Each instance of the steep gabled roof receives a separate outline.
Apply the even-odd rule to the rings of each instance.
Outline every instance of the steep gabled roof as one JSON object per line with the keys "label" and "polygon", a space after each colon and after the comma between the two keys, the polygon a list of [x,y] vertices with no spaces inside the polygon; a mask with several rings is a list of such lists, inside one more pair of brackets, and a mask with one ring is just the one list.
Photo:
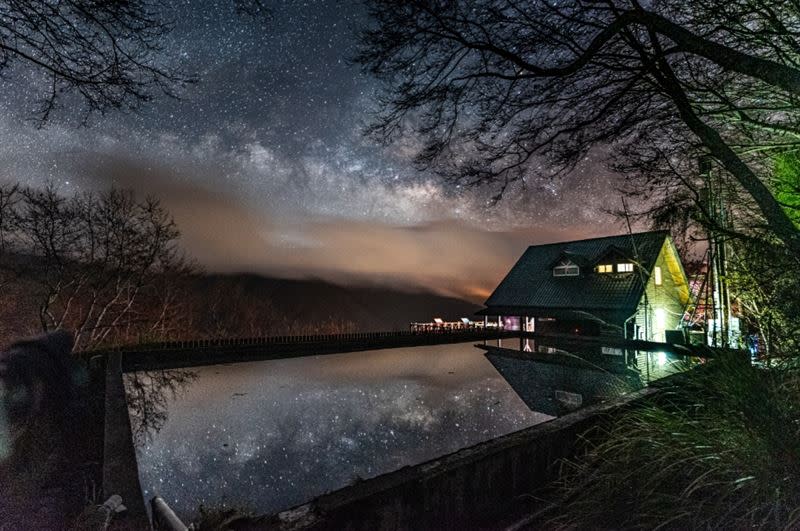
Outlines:
{"label": "steep gabled roof", "polygon": [[615,248],[626,256],[635,257],[634,242],[646,281],[668,236],[668,231],[653,231],[634,234],[530,246],[485,303],[489,308],[482,313],[491,313],[492,307],[576,310],[603,310],[626,315],[634,314],[644,290],[640,274],[598,274],[586,267],[582,267],[580,276],[553,277],[552,266],[561,256],[576,255],[585,258],[586,262],[592,264]]}

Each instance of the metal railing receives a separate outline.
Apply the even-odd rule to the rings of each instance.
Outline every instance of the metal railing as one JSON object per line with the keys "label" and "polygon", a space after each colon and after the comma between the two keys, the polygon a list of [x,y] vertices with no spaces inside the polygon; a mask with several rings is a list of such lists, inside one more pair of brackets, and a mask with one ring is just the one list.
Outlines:
{"label": "metal railing", "polygon": [[432,322],[410,323],[410,332],[436,332],[445,330],[448,331],[483,330],[487,328],[483,322],[471,322],[456,321],[448,322],[443,321],[439,322]]}

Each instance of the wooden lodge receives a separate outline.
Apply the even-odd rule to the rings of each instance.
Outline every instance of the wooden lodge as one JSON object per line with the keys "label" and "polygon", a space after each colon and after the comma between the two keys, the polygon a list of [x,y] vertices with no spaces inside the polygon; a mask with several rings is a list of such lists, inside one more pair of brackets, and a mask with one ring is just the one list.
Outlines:
{"label": "wooden lodge", "polygon": [[478,313],[484,317],[486,323],[494,323],[502,329],[549,334],[565,334],[589,336],[612,336],[659,342],[674,342],[675,337],[681,337],[681,324],[690,298],[687,277],[674,244],[667,231],[653,231],[624,235],[530,246],[486,301],[486,308]]}

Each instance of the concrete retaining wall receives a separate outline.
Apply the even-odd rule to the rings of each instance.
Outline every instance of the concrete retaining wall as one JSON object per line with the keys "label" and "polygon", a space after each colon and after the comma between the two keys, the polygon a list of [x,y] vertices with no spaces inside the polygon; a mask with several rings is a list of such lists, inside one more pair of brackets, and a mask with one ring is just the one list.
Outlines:
{"label": "concrete retaining wall", "polygon": [[479,330],[447,330],[439,332],[388,332],[306,336],[290,336],[259,338],[239,338],[223,340],[205,340],[155,344],[131,347],[118,351],[124,354],[122,364],[125,372],[138,370],[176,368],[239,362],[268,360],[389,348],[420,346],[518,337],[518,333],[502,331],[487,331]]}
{"label": "concrete retaining wall", "polygon": [[132,529],[149,529],[149,523],[140,486],[136,457],[122,376],[122,354],[117,352],[109,355],[106,360],[105,375],[105,410],[103,472],[102,483],[104,500],[115,494],[120,496],[128,511],[114,518],[121,520]]}

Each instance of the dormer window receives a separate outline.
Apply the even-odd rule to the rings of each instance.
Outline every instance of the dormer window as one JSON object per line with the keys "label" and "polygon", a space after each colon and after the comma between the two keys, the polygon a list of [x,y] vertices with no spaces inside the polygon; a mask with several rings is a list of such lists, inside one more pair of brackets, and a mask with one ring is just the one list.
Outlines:
{"label": "dormer window", "polygon": [[599,274],[630,273],[634,271],[634,263],[631,259],[631,255],[626,250],[616,246],[610,245],[593,260],[594,271]]}
{"label": "dormer window", "polygon": [[578,276],[580,273],[580,269],[578,265],[569,260],[561,260],[553,269],[553,277]]}

